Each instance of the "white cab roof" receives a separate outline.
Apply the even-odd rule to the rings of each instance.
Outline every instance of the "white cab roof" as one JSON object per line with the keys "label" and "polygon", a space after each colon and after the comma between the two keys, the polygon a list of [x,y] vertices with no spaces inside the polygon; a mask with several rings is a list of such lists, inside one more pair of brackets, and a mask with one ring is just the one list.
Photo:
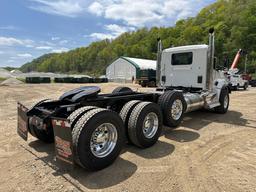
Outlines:
{"label": "white cab roof", "polygon": [[204,44],[200,45],[194,45],[182,46],[176,47],[165,49],[164,48],[163,52],[173,52],[180,51],[178,52],[183,51],[189,51],[201,49],[208,49],[208,45]]}

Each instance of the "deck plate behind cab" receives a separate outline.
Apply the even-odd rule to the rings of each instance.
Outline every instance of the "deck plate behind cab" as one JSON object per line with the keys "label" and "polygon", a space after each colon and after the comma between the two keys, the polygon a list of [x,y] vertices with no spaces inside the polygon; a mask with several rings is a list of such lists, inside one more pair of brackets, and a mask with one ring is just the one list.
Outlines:
{"label": "deck plate behind cab", "polygon": [[84,87],[80,87],[69,91],[63,94],[59,99],[62,100],[66,99],[70,99],[74,102],[75,102],[81,99],[84,99],[96,96],[101,90],[99,87],[95,86],[82,86]]}

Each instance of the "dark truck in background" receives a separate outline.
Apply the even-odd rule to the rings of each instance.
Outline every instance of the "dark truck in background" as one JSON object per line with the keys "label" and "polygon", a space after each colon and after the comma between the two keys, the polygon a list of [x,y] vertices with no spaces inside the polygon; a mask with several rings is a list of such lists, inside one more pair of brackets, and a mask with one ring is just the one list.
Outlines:
{"label": "dark truck in background", "polygon": [[156,70],[150,69],[144,69],[140,71],[140,76],[138,80],[137,78],[138,83],[143,87],[155,87],[156,85]]}

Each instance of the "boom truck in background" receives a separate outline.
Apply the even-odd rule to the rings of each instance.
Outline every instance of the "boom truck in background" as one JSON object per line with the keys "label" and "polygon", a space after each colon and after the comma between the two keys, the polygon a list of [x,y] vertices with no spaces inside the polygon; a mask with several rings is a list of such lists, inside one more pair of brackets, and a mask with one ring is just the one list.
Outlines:
{"label": "boom truck in background", "polygon": [[102,169],[112,164],[119,155],[126,140],[140,148],[146,148],[155,144],[160,136],[163,124],[170,127],[177,127],[181,122],[185,113],[203,108],[210,110],[214,112],[223,114],[227,112],[229,105],[229,96],[230,90],[224,76],[223,71],[218,71],[214,69],[214,29],[209,29],[209,45],[196,45],[177,47],[162,50],[161,40],[158,38],[157,81],[158,88],[151,92],[139,92],[131,90],[129,87],[117,87],[112,93],[106,94],[100,94],[100,88],[95,86],[82,87],[66,92],[56,100],[42,100],[29,109],[20,103],[18,103],[18,125],[17,132],[23,139],[27,140],[28,136],[28,132],[38,139],[48,143],[55,142],[56,156],[56,160],[68,165],[72,165],[76,164],[88,170],[93,171]]}
{"label": "boom truck in background", "polygon": [[238,90],[239,88],[243,88],[245,91],[248,88],[249,82],[246,78],[248,76],[241,74],[239,74],[239,70],[238,70],[237,66],[241,57],[243,53],[243,50],[241,49],[239,49],[230,68],[226,73],[229,83],[231,89],[234,90]]}

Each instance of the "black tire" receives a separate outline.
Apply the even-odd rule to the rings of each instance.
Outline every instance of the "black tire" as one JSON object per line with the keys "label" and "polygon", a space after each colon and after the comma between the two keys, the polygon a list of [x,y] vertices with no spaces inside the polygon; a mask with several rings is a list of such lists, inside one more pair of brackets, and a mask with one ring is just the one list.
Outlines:
{"label": "black tire", "polygon": [[112,92],[114,94],[124,92],[129,92],[127,93],[132,92],[134,91],[130,88],[128,87],[127,87],[119,87],[115,88]]}
{"label": "black tire", "polygon": [[78,109],[71,113],[67,119],[69,120],[72,130],[77,121],[82,115],[91,110],[94,109],[99,108],[95,106],[86,106],[84,107],[78,108]]}
{"label": "black tire", "polygon": [[142,101],[138,100],[133,100],[131,101],[130,101],[124,105],[119,114],[124,123],[125,127],[125,131],[128,142],[130,142],[128,135],[128,124],[129,118],[133,109],[136,108],[134,107]]}
{"label": "black tire", "polygon": [[147,84],[144,82],[142,82],[141,85],[142,87],[146,87]]}
{"label": "black tire", "polygon": [[28,129],[31,134],[32,135],[37,138],[41,141],[45,142],[46,143],[53,143],[54,141],[54,137],[53,128],[50,121],[49,122],[46,126],[47,128],[46,130],[37,128],[36,126],[32,125],[30,121],[31,119],[30,117],[29,122],[29,129]]}
{"label": "black tire", "polygon": [[[31,135],[35,137],[41,141],[45,142],[46,143],[53,143],[54,141],[54,137],[53,128],[51,124],[51,120],[50,122],[49,120],[46,126],[46,130],[42,129],[40,129],[32,124],[31,122],[32,118],[29,118],[29,121],[28,130]],[[47,102],[51,102],[53,100],[49,99],[43,99],[32,106],[31,109],[32,109],[37,106],[43,103]]]}
{"label": "black tire", "polygon": [[[116,112],[105,109],[99,108],[97,109],[93,109],[83,115],[77,122],[74,127],[72,131],[72,135],[74,154],[74,161],[82,167],[90,171],[94,171],[102,169],[112,164],[119,155],[123,146],[124,140],[124,126],[122,120]],[[96,128],[104,123],[109,123],[115,126],[117,133],[117,140],[115,145],[113,149],[109,154],[104,157],[98,157],[93,154],[90,147],[91,143],[91,138]]]}
{"label": "black tire", "polygon": [[[131,142],[135,145],[141,148],[146,148],[151,146],[155,144],[157,141],[161,133],[162,127],[162,114],[160,109],[158,105],[154,103],[148,102],[142,102],[135,106],[135,107],[131,113],[128,123],[128,135]],[[146,137],[144,133],[143,132],[143,127],[146,116],[151,112],[155,114],[158,120],[158,125],[155,130],[150,137]]]}
{"label": "black tire", "polygon": [[[158,103],[162,111],[163,115],[163,120],[164,124],[170,127],[177,127],[181,122],[183,118],[184,114],[184,113],[186,110],[187,105],[183,95],[181,92],[173,91],[167,91],[161,95],[158,100]],[[175,119],[172,117],[171,110],[173,104],[175,100],[180,100],[182,104],[182,112],[179,118],[177,119]]]}
{"label": "black tire", "polygon": [[[214,108],[215,112],[217,113],[224,114],[228,111],[229,103],[229,93],[227,88],[225,87],[223,88],[222,89],[220,95],[219,101],[221,105],[217,107]],[[226,106],[225,105],[225,99],[227,96],[228,102]]]}
{"label": "black tire", "polygon": [[248,86],[247,82],[246,84],[245,82],[243,88],[245,90],[247,90]]}

